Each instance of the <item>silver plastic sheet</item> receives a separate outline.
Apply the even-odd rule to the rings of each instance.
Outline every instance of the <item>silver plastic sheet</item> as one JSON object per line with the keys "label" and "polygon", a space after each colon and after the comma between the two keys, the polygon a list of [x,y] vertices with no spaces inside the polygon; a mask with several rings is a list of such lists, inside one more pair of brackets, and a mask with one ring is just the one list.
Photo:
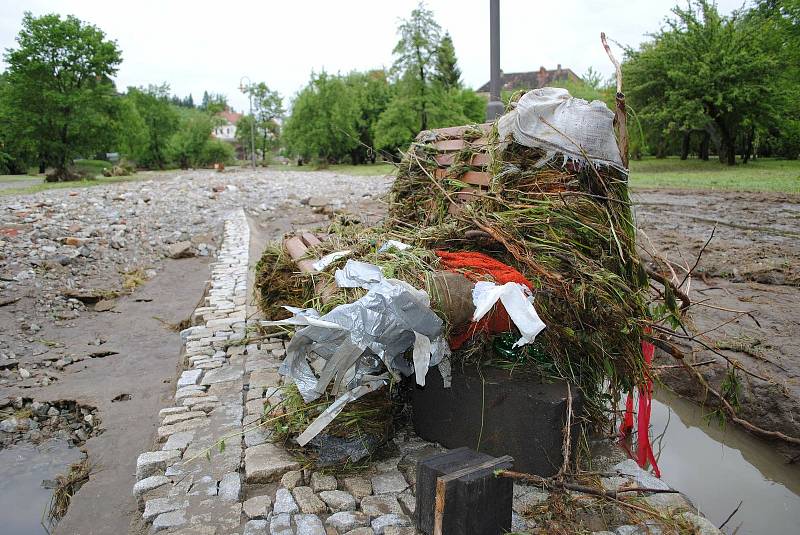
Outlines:
{"label": "silver plastic sheet", "polygon": [[[384,278],[378,266],[350,259],[336,274],[337,283],[342,287],[365,287],[368,293],[352,303],[340,305],[321,317],[315,310],[285,307],[295,315],[290,319],[261,323],[267,325],[301,325],[287,346],[287,355],[279,370],[280,374],[292,378],[306,403],[317,399],[333,384],[332,392],[340,397],[297,439],[302,446],[321,432],[348,402],[385,385],[393,378],[414,374],[418,384],[424,385],[427,369],[438,364],[451,354],[443,333],[443,321],[431,310],[429,294],[400,280]],[[413,356],[410,362],[403,356],[410,348]]]}

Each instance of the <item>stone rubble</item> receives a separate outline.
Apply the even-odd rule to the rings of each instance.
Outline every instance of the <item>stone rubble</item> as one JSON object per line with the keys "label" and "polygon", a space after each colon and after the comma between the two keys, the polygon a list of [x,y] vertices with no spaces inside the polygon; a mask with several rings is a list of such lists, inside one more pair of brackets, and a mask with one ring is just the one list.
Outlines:
{"label": "stone rubble", "polygon": [[[222,174],[211,170],[141,173],[150,179],[99,185],[89,188],[55,189],[29,194],[3,196],[0,205],[0,305],[4,311],[13,312],[13,318],[0,333],[0,385],[17,385],[23,388],[45,387],[58,380],[62,370],[92,356],[47,342],[49,329],[72,326],[81,317],[113,309],[115,296],[158,274],[167,259],[214,255],[221,222],[231,210],[243,208],[258,220],[268,232],[278,235],[294,224],[314,224],[326,222],[329,215],[315,215],[305,201],[313,196],[322,198],[325,205],[336,211],[348,210],[358,216],[377,218],[375,200],[386,191],[391,179],[376,176],[356,177],[329,172],[231,169]],[[200,368],[207,369],[219,365],[213,360]],[[101,346],[104,340],[86,341]]]}

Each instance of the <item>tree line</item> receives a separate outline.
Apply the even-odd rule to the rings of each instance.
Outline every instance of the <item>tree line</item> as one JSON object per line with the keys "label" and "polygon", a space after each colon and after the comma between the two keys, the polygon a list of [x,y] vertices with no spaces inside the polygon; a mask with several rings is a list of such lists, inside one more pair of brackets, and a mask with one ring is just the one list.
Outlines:
{"label": "tree line", "polygon": [[737,154],[744,163],[754,156],[773,156],[797,159],[800,151],[800,0],[758,0],[753,7],[736,10],[729,16],[721,16],[715,4],[706,0],[692,0],[684,7],[675,7],[661,30],[637,49],[627,48],[623,65],[623,79],[631,116],[628,123],[633,135],[632,155],[652,154],[658,157],[677,154],[684,160],[692,153],[705,160],[713,149],[722,163],[735,165]]}
{"label": "tree line", "polygon": [[332,75],[326,72],[312,73],[309,82],[296,96],[283,130],[283,140],[287,153],[306,161],[363,163],[396,158],[421,130],[432,128],[480,122],[484,120],[486,101],[471,90],[463,87],[452,40],[436,21],[432,12],[421,3],[407,19],[401,21],[398,29],[399,39],[393,51],[394,62],[391,68]]}
{"label": "tree line", "polygon": [[[182,98],[171,94],[167,84],[128,88],[123,94],[118,92],[112,79],[122,61],[121,53],[115,41],[108,39],[102,30],[72,16],[61,18],[57,13],[36,17],[26,12],[17,41],[17,47],[7,50],[4,56],[9,68],[0,76],[0,173],[24,174],[31,166],[43,173],[50,168],[49,180],[67,180],[80,177],[71,171],[73,160],[111,152],[121,153],[132,165],[145,168],[162,169],[169,166],[194,167],[232,161],[235,157],[233,145],[213,138],[212,131],[221,121],[215,114],[229,107],[225,95],[204,92],[200,105],[195,105],[192,95]],[[275,100],[280,109],[280,98],[262,83],[242,90]],[[259,116],[260,126],[266,118]]]}
{"label": "tree line", "polygon": [[[725,17],[709,0],[690,0],[685,7],[675,7],[661,29],[637,48],[625,47],[623,77],[629,112],[632,157],[676,155],[708,159],[713,152],[727,165],[759,156],[797,158],[800,153],[800,0],[760,0]],[[122,61],[121,50],[99,28],[71,16],[47,15],[36,17],[26,12],[15,48],[6,50],[4,58],[9,67],[0,76],[0,173],[25,173],[29,168],[50,169],[52,180],[73,179],[70,167],[75,158],[117,151],[138,167],[202,166],[234,159],[234,147],[210,135],[219,121],[217,113],[228,108],[226,95],[204,92],[198,105],[191,94],[183,98],[171,94],[167,84],[117,90],[112,79]],[[307,84],[294,96],[287,116],[281,96],[261,81],[241,88],[253,102],[253,113],[240,119],[235,137],[242,156],[249,159],[253,152],[265,162],[277,150],[302,162],[348,162],[357,164],[397,158],[421,129],[483,122],[486,100],[463,85],[452,38],[437,23],[432,12],[420,3],[407,19],[400,20],[392,67],[342,74],[312,73]],[[590,69],[580,82],[566,83],[573,96],[614,104],[614,86]]]}

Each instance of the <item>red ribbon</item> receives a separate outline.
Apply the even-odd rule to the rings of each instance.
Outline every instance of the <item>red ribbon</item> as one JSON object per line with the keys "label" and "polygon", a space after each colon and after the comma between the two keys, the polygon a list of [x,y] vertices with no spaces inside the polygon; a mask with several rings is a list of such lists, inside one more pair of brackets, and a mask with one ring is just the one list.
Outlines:
{"label": "red ribbon", "polygon": [[[641,468],[646,468],[648,464],[652,467],[655,476],[660,478],[660,471],[653,453],[649,434],[652,394],[653,390],[649,370],[654,354],[654,348],[653,344],[643,341],[642,346],[643,357],[648,371],[645,387],[638,387],[637,435],[637,453],[635,459],[628,447],[624,447]],[[633,391],[627,394],[625,413],[620,429],[620,436],[623,441],[632,431],[634,426],[633,417]]]}

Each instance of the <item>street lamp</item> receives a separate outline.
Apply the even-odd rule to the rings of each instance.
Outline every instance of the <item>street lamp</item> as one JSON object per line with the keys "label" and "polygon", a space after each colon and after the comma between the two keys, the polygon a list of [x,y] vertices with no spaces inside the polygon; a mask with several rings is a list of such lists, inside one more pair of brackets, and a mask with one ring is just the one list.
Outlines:
{"label": "street lamp", "polygon": [[[252,168],[255,169],[256,165],[255,143],[254,138],[255,140],[254,131],[255,119],[253,115],[252,93],[249,89],[252,83],[250,79],[246,76],[242,76],[240,79],[240,91],[247,92],[249,99],[249,114],[251,118],[251,152]],[[247,85],[244,85],[244,80],[247,80]]]}
{"label": "street lamp", "polygon": [[500,11],[499,0],[490,0],[490,96],[486,111],[486,117],[487,121],[493,121],[504,113],[504,107],[500,97],[501,89],[500,52]]}

